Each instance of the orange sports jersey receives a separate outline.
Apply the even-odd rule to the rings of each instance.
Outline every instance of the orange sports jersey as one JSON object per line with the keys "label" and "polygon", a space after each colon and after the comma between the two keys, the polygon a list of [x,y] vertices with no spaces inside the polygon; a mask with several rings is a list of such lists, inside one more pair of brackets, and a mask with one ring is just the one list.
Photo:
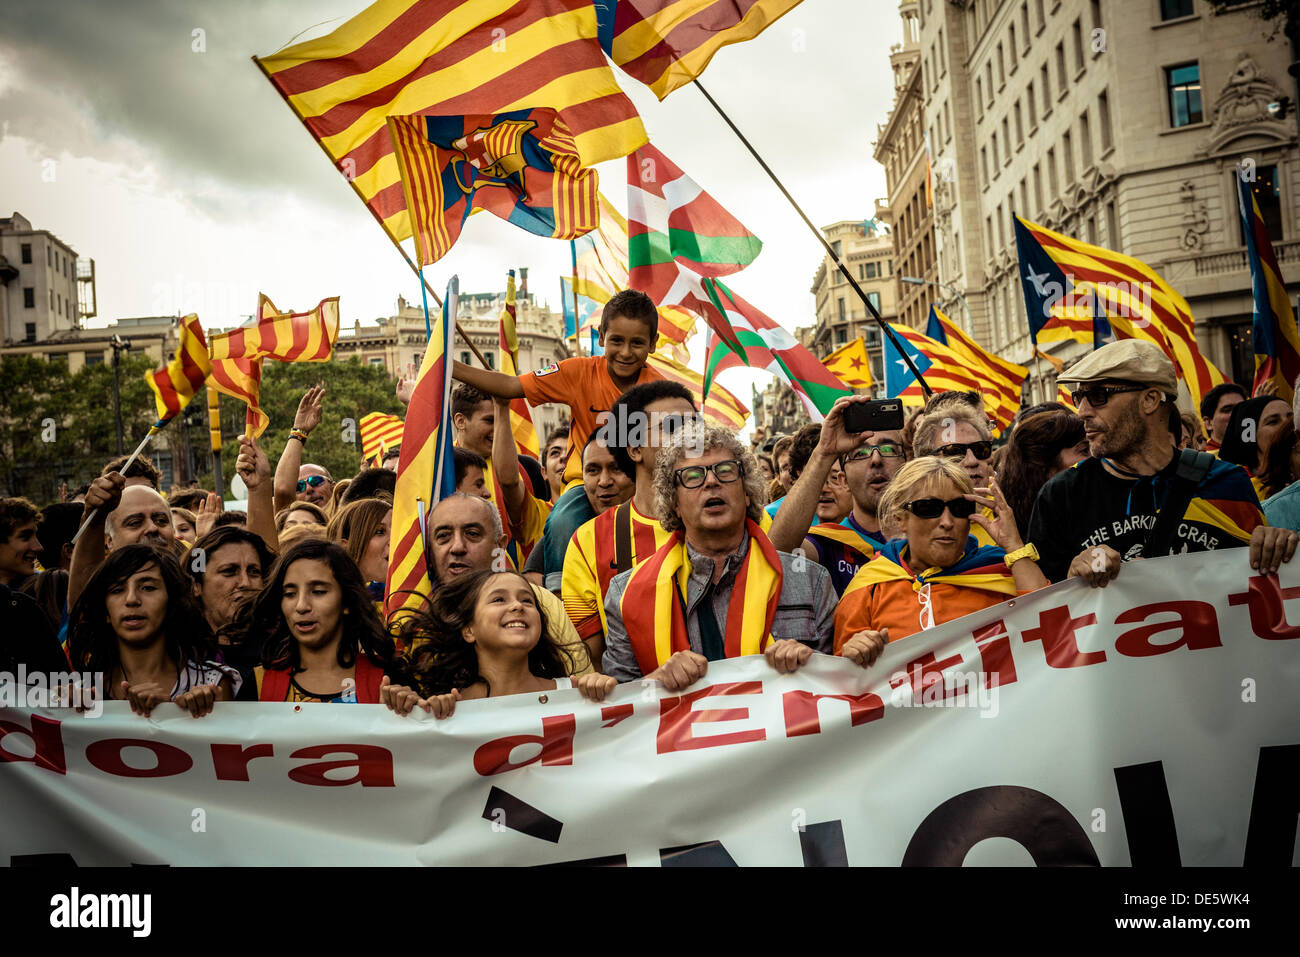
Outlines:
{"label": "orange sports jersey", "polygon": [[[573,536],[565,556],[562,577],[562,595],[566,613],[583,641],[606,631],[606,624],[603,603],[610,581],[618,573],[616,559],[616,519],[623,506],[615,506],[580,526]],[[672,537],[672,533],[665,531],[657,520],[642,515],[629,500],[626,504],[630,520],[629,541],[632,563],[637,563],[650,556]]]}
{"label": "orange sports jersey", "polygon": [[[580,479],[582,474],[581,452],[589,436],[599,425],[599,416],[608,411],[624,390],[615,385],[609,375],[605,358],[601,356],[568,358],[543,371],[519,375],[518,380],[528,402],[533,405],[555,402],[569,405],[571,420],[564,480]],[[637,384],[664,379],[660,373],[647,366],[642,368]]]}

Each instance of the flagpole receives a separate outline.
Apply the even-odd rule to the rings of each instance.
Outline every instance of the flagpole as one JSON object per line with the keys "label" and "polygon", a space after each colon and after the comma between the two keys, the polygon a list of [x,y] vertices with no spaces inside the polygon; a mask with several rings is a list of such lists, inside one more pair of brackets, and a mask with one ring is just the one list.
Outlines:
{"label": "flagpole", "polygon": [[215,388],[207,386],[207,402],[209,417],[210,445],[214,472],[214,492],[224,498],[224,478],[222,468],[222,445],[219,403],[219,393]]}
{"label": "flagpole", "polygon": [[700,92],[747,149],[812,232],[866,307],[870,315],[878,324],[884,333],[892,342],[927,397],[933,395],[933,391],[903,346],[898,336],[885,321],[821,232],[817,229],[780,180],[726,113],[695,78],[693,83]]}
{"label": "flagpole", "polygon": [[573,314],[574,318],[573,345],[575,354],[581,355],[579,328],[579,317],[577,283],[578,279],[578,270],[576,258],[576,240],[570,240],[570,245],[572,269],[572,281],[571,286],[573,297]]}
{"label": "flagpole", "polygon": [[[161,420],[153,425],[139,444],[120,469],[118,473],[124,475],[143,450],[153,435],[157,434],[165,423]],[[80,537],[92,520],[95,513],[92,511],[85,519],[70,542],[75,545]]]}
{"label": "flagpole", "polygon": [[[370,206],[364,195],[351,177],[344,176],[350,187],[380,225],[382,230],[401,254],[408,266],[419,279],[428,295],[432,296],[438,307],[442,307],[442,302],[435,291],[430,287],[420,271],[397,239],[391,235],[378,215]],[[296,116],[303,120],[298,111],[274,82],[269,73],[256,55],[250,57],[274,89],[279,93]],[[484,369],[489,368],[487,361],[453,316],[456,330],[477,358]],[[335,166],[335,161],[317,137],[308,131],[309,135],[327,157],[331,166]],[[306,129],[306,123],[300,123]]]}

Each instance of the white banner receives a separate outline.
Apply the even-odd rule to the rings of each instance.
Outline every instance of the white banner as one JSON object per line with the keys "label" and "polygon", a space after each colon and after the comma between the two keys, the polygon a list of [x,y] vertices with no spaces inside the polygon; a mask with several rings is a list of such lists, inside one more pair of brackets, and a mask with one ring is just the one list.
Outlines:
{"label": "white banner", "polygon": [[379,706],[227,703],[198,721],[165,703],[147,720],[112,702],[98,718],[57,710],[0,708],[0,858],[67,854],[79,865],[451,864],[530,865],[596,860],[613,864],[1174,864],[1297,863],[1295,775],[1300,766],[1300,625],[1289,625],[1286,601],[1300,597],[1300,561],[1270,581],[1249,571],[1245,549],[1132,563],[1103,591],[1068,582],[892,644],[870,671],[820,655],[796,675],[779,676],[759,657],[712,664],[704,680],[683,694],[666,694],[655,684],[625,686],[599,705],[568,691],[461,703],[452,718],[398,717]]}

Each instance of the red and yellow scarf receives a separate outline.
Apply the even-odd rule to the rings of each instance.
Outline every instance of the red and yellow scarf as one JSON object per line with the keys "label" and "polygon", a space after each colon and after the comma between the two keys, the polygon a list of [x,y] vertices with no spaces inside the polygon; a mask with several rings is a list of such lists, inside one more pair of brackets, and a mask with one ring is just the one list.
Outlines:
{"label": "red and yellow scarf", "polygon": [[[652,673],[678,651],[690,650],[684,605],[691,568],[683,531],[677,531],[670,540],[633,570],[619,605],[629,639],[643,675]],[[733,582],[723,638],[727,658],[760,654],[766,647],[781,593],[783,577],[780,555],[756,523],[747,518],[745,523],[751,544]],[[754,612],[759,606],[766,610],[762,620]]]}

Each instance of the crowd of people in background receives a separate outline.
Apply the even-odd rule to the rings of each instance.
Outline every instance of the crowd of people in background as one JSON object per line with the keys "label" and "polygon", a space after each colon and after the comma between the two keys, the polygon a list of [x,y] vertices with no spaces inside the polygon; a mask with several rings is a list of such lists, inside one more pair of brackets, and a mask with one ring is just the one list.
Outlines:
{"label": "crowd of people in background", "polygon": [[[1197,415],[1178,409],[1175,367],[1157,347],[1134,339],[1102,346],[1059,376],[1076,408],[1055,402],[1023,408],[1010,428],[996,436],[978,393],[934,394],[897,429],[851,432],[845,413],[868,396],[842,397],[823,419],[787,435],[744,439],[702,417],[691,392],[645,365],[657,334],[657,311],[648,296],[628,290],[610,299],[599,322],[604,355],[570,358],[544,371],[516,376],[454,363],[455,492],[429,510],[425,533],[432,588],[419,607],[384,615],[399,448],[344,478],[311,461],[310,437],[322,420],[327,385],[306,391],[275,469],[254,439],[240,435],[236,470],[249,492],[245,510],[227,511],[214,493],[182,487],[163,497],[159,470],[146,459],[109,461],[95,481],[43,509],[22,498],[0,498],[0,597],[5,613],[0,670],[102,674],[105,694],[144,716],[169,703],[200,717],[226,701],[375,703],[450,719],[458,701],[568,688],[601,701],[623,682],[654,681],[677,691],[705,676],[710,662],[760,653],[782,674],[825,654],[870,669],[888,644],[1069,577],[1103,588],[1133,559],[1235,547],[1247,547],[1251,567],[1269,575],[1294,556],[1300,528],[1300,444],[1290,403],[1228,382],[1208,392]],[[569,423],[543,438],[540,460],[521,454],[510,429],[509,401],[565,404]]]}

